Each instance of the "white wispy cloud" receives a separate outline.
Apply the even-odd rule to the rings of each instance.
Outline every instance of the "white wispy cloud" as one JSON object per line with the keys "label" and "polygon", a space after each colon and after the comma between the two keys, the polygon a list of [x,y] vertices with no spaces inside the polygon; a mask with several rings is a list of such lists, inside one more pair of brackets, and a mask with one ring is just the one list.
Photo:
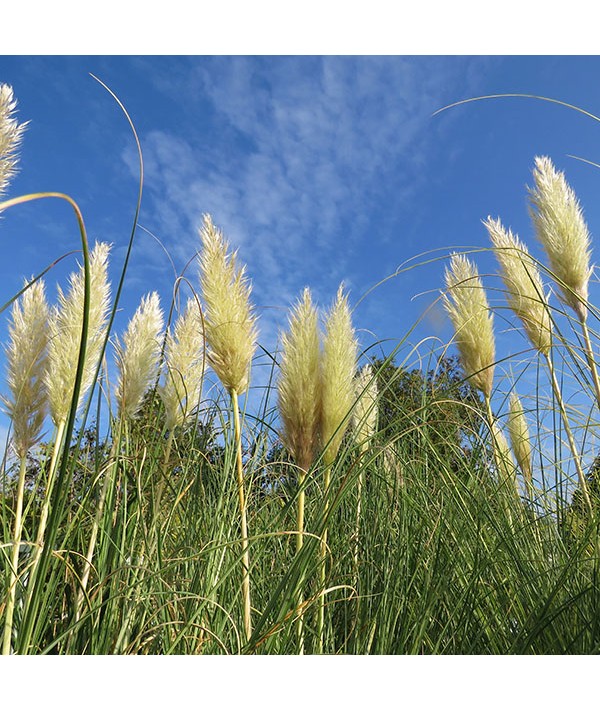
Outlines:
{"label": "white wispy cloud", "polygon": [[[342,279],[349,283],[357,272],[355,261],[389,239],[398,215],[422,185],[422,175],[434,128],[428,119],[433,111],[453,99],[468,85],[468,59],[385,57],[215,57],[180,65],[171,77],[157,74],[155,85],[173,104],[174,113],[188,109],[198,115],[198,129],[192,130],[189,115],[182,119],[182,130],[156,128],[142,136],[146,165],[147,202],[142,221],[159,233],[180,266],[199,248],[196,228],[203,212],[209,212],[234,245],[238,246],[254,282],[256,299],[261,306],[287,306],[308,283],[318,298],[328,303]],[[275,310],[270,316],[279,323],[285,322]],[[374,233],[375,216],[380,231]]]}

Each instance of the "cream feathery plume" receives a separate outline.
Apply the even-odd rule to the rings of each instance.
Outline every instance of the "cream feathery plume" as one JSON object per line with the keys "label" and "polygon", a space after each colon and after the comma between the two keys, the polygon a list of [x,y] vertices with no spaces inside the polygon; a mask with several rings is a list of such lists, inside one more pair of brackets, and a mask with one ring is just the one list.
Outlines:
{"label": "cream feathery plume", "polygon": [[166,420],[166,429],[171,430],[177,426],[182,426],[189,417],[200,400],[204,375],[205,347],[201,315],[199,305],[195,298],[189,298],[184,311],[177,319],[173,329],[166,334],[165,357],[167,369],[164,376],[164,383],[158,390],[165,406]]}
{"label": "cream feathery plume", "polygon": [[357,358],[357,345],[347,299],[340,285],[334,304],[326,318],[322,363],[322,388],[321,435],[323,446],[325,447],[324,460],[327,466],[331,464],[337,455],[346,427],[343,423],[355,400],[354,381]]}
{"label": "cream feathery plume", "polygon": [[[56,426],[67,418],[75,383],[76,367],[79,355],[83,317],[85,282],[84,269],[82,265],[79,271],[71,274],[69,291],[66,295],[59,286],[58,293],[58,305],[52,308],[49,321],[48,368],[46,379],[51,417]],[[90,255],[90,304],[86,348],[83,375],[77,408],[80,406],[87,392],[92,385],[105,339],[108,314],[110,307],[110,286],[107,272],[110,247],[107,243],[96,243]]]}
{"label": "cream feathery plume", "polygon": [[153,292],[142,299],[123,337],[123,343],[116,339],[115,347],[118,376],[115,394],[120,416],[127,419],[135,416],[142,404],[144,396],[157,375],[161,346],[159,338],[163,327],[163,315],[158,294]]}
{"label": "cream feathery plume", "polygon": [[243,267],[237,268],[237,252],[229,253],[229,245],[220,231],[215,228],[209,215],[204,215],[200,234],[203,245],[200,261],[200,280],[205,309],[205,335],[209,362],[231,397],[234,425],[234,437],[236,453],[236,467],[242,543],[242,590],[245,634],[248,642],[252,636],[249,547],[241,438],[241,427],[238,396],[248,389],[251,364],[256,345],[257,334],[256,321],[250,302],[251,287]]}
{"label": "cream feathery plume", "polygon": [[507,290],[507,299],[510,306],[522,322],[529,339],[534,347],[542,354],[547,354],[550,350],[552,338],[552,326],[548,304],[539,270],[524,244],[511,231],[504,228],[499,219],[495,220],[490,217],[484,223],[489,233],[501,270],[501,275]]}
{"label": "cream feathery plume", "polygon": [[245,268],[237,266],[237,251],[230,252],[228,243],[220,230],[215,227],[209,215],[204,215],[200,231],[203,247],[200,259],[200,279],[205,311],[205,332],[209,362],[224,386],[231,393],[242,394],[248,388],[251,363],[258,334],[255,316],[250,302],[251,286],[245,274]]}
{"label": "cream feathery plume", "polygon": [[592,270],[590,264],[591,250],[590,237],[579,202],[574,192],[565,179],[564,173],[557,171],[549,158],[537,156],[533,173],[535,187],[529,189],[531,204],[531,214],[537,237],[546,251],[552,272],[556,276],[564,302],[572,308],[582,322],[586,320],[587,310],[584,303],[588,297],[588,285]]}
{"label": "cream feathery plume", "polygon": [[519,489],[516,474],[516,469],[513,462],[511,450],[505,435],[495,419],[492,423],[492,432],[495,460],[498,472],[503,481],[509,482],[516,493],[519,494]]}
{"label": "cream feathery plume", "polygon": [[28,286],[20,298],[13,304],[9,329],[9,341],[5,349],[7,365],[7,382],[11,396],[1,398],[7,413],[12,418],[13,438],[13,446],[20,459],[25,456],[30,447],[39,440],[47,408],[47,396],[45,382],[47,355],[48,318],[49,310],[46,299],[43,280],[38,280]]}
{"label": "cream feathery plume", "polygon": [[278,389],[278,406],[283,425],[282,439],[297,465],[307,472],[313,461],[317,450],[320,431],[320,398],[321,390],[320,367],[320,347],[317,311],[312,302],[310,290],[306,288],[301,299],[296,305],[291,313],[288,332],[282,336],[282,351]]}
{"label": "cream feathery plume", "polygon": [[[324,465],[323,490],[325,499],[324,514],[326,518],[329,510],[329,494],[331,474],[331,466],[337,454],[348,425],[347,417],[355,400],[354,383],[357,361],[357,344],[352,324],[347,298],[340,286],[334,303],[326,318],[322,359],[321,438],[324,447],[323,458]],[[320,545],[320,584],[323,592],[326,588],[326,563],[328,530],[326,526],[322,533]],[[324,644],[324,624],[325,594],[320,597],[318,610],[317,625],[318,642],[315,652],[323,654]]]}
{"label": "cream feathery plume", "polygon": [[509,416],[507,425],[512,449],[519,467],[523,475],[526,485],[528,495],[531,495],[532,489],[533,472],[532,461],[532,451],[529,430],[521,402],[516,393],[511,393],[509,401]]}
{"label": "cream feathery plume", "polygon": [[[277,383],[279,411],[283,425],[282,440],[298,466],[298,482],[296,550],[300,550],[303,545],[304,532],[305,478],[316,456],[320,434],[321,381],[320,344],[317,311],[312,302],[310,290],[306,287],[302,296],[291,312],[288,331],[282,336],[282,352],[280,364],[280,375]],[[300,584],[297,597],[298,619],[297,624],[300,654],[304,654],[303,592]]]}
{"label": "cream feathery plume", "polygon": [[13,88],[6,84],[0,84],[0,197],[6,192],[9,182],[16,173],[18,158],[17,152],[22,140],[22,136],[27,123],[19,124],[14,117],[17,103],[13,96]]}
{"label": "cream feathery plume", "polygon": [[357,441],[359,445],[367,444],[374,434],[377,426],[378,409],[377,405],[378,391],[377,379],[373,375],[372,365],[368,363],[361,368],[355,378],[354,382],[356,403],[353,412],[353,422],[356,433]]}
{"label": "cream feathery plume", "polygon": [[463,255],[453,254],[450,263],[450,268],[445,270],[445,278],[448,294],[443,295],[444,305],[454,326],[457,344],[465,373],[475,387],[489,400],[492,391],[495,359],[495,343],[493,329],[493,318],[481,280],[475,265]]}

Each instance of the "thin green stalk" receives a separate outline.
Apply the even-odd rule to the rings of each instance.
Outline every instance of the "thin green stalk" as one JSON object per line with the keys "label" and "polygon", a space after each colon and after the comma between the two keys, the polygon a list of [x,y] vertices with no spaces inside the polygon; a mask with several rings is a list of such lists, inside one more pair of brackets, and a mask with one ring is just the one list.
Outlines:
{"label": "thin green stalk", "polygon": [[246,513],[246,502],[244,490],[244,481],[242,455],[241,434],[240,418],[239,413],[238,395],[236,391],[232,389],[231,394],[234,418],[234,437],[236,450],[238,495],[241,521],[241,532],[243,549],[242,558],[242,566],[243,570],[242,587],[244,618],[244,625],[246,638],[248,642],[252,635],[251,612],[250,581],[249,571],[250,567],[248,544],[248,537]]}
{"label": "thin green stalk", "polygon": [[577,471],[580,488],[590,515],[592,514],[593,510],[586,479],[577,450],[574,438],[569,423],[567,414],[553,364],[549,354],[545,354],[546,361],[549,371],[553,390],[558,403],[563,423]]}
{"label": "thin green stalk", "polygon": [[118,462],[116,455],[121,437],[122,422],[120,419],[119,426],[118,435],[113,441],[109,458],[111,465],[104,476],[104,480],[97,506],[87,551],[79,589],[77,595],[75,605],[75,621],[77,622],[80,618],[81,607],[86,592],[92,565],[93,557],[97,540],[100,524],[104,511],[105,504],[109,486],[113,480],[116,470]]}
{"label": "thin green stalk", "polygon": [[[303,546],[304,532],[305,491],[305,484],[306,474],[305,470],[300,467],[298,477],[298,485],[299,489],[297,505],[297,522],[296,545],[296,553],[299,554]],[[297,602],[297,606],[298,618],[297,622],[298,642],[298,651],[300,655],[304,655],[304,628],[303,611],[302,609],[304,600],[303,595],[303,578],[302,574],[299,583]]]}
{"label": "thin green stalk", "polygon": [[45,539],[45,535],[50,509],[50,502],[56,474],[59,456],[63,441],[66,424],[66,419],[59,422],[56,431],[56,435],[51,460],[48,473],[46,486],[34,548],[28,585],[28,601],[34,588],[36,575],[39,562],[43,550]]}
{"label": "thin green stalk", "polygon": [[586,320],[581,321],[583,331],[585,346],[585,353],[592,376],[595,390],[596,400],[600,409],[600,381],[597,367],[594,356],[588,327]]}
{"label": "thin green stalk", "polygon": [[25,455],[21,456],[18,480],[17,499],[16,504],[10,576],[9,577],[8,600],[6,604],[4,631],[2,654],[6,655],[10,654],[11,648],[14,609],[18,576],[18,562],[22,532],[22,522],[23,502],[26,468],[27,460]]}
{"label": "thin green stalk", "polygon": [[152,524],[152,530],[156,526],[163,494],[169,472],[168,467],[175,434],[174,429],[171,429],[166,445],[161,474],[161,476],[153,502],[153,508],[154,514]]}
{"label": "thin green stalk", "polygon": [[[69,456],[69,448],[74,429],[78,402],[82,382],[89,322],[90,298],[90,257],[86,230],[82,214],[76,202],[66,194],[49,192],[25,195],[0,203],[0,209],[5,209],[11,206],[41,199],[54,198],[65,200],[72,208],[75,213],[80,233],[84,266],[84,288],[83,313],[79,351],[70,409],[66,422],[59,423],[51,467],[52,479],[57,467],[59,447],[58,442],[63,441],[63,455],[57,476],[59,495],[58,500],[63,501],[62,487],[66,479]],[[34,592],[38,587],[35,572],[43,579],[47,571],[50,555],[48,551],[52,549],[57,533],[57,521],[62,512],[60,506],[55,506],[50,513],[50,522],[46,544],[48,548],[37,548],[34,552],[36,564],[32,568],[28,582],[23,624],[20,634],[19,647],[22,651],[28,651],[39,615],[40,595],[34,597]],[[48,515],[48,508],[46,508],[46,518]]]}
{"label": "thin green stalk", "polygon": [[324,621],[325,599],[326,569],[327,543],[328,536],[327,519],[329,508],[329,496],[331,473],[331,463],[326,463],[324,474],[324,519],[325,525],[320,542],[320,585],[321,593],[319,601],[317,629],[318,641],[317,653],[322,655],[324,648]]}
{"label": "thin green stalk", "polygon": [[[360,539],[360,525],[362,509],[362,494],[365,474],[364,470],[364,466],[361,466],[357,482],[357,497],[356,520],[354,539],[354,563],[357,576],[358,578],[359,537]],[[369,441],[361,442],[360,449],[360,456],[364,457],[369,449]]]}

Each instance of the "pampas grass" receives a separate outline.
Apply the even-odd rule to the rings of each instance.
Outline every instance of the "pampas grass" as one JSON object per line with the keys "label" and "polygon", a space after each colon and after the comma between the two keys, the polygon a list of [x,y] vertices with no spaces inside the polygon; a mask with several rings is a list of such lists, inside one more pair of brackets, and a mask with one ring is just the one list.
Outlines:
{"label": "pampas grass", "polygon": [[522,322],[528,338],[539,353],[547,355],[552,344],[552,326],[548,304],[540,274],[525,245],[511,231],[504,228],[499,219],[495,220],[489,217],[484,223],[488,231],[500,265],[502,278],[506,287],[508,304]]}
{"label": "pampas grass", "polygon": [[282,351],[278,384],[278,407],[283,426],[281,433],[284,444],[304,475],[308,470],[316,456],[320,435],[321,393],[321,372],[319,335],[317,311],[312,302],[310,290],[305,288],[301,299],[291,313],[288,332],[282,336]]}
{"label": "pampas grass", "polygon": [[590,264],[591,245],[589,232],[578,199],[566,180],[564,174],[555,168],[550,158],[542,156],[535,157],[535,165],[533,173],[534,187],[529,189],[531,205],[531,214],[536,234],[548,257],[551,269],[556,278],[563,299],[576,313],[581,321],[585,321],[587,317],[588,284],[592,272]]}
{"label": "pampas grass", "polygon": [[256,321],[250,301],[251,287],[243,267],[238,267],[237,252],[232,252],[221,231],[215,227],[210,216],[205,214],[200,232],[202,243],[200,259],[200,278],[203,298],[205,327],[209,362],[223,385],[230,392],[236,392],[239,396],[246,391],[249,382],[251,361],[255,350],[258,335]]}
{"label": "pampas grass", "polygon": [[353,412],[353,427],[357,441],[363,453],[367,450],[370,442],[376,430],[378,413],[378,391],[377,380],[373,373],[373,367],[369,364],[365,364],[358,372],[354,381],[354,386],[356,402]]}
{"label": "pampas grass", "polygon": [[131,320],[124,335],[122,344],[116,339],[116,358],[118,373],[115,395],[118,407],[118,426],[110,456],[110,466],[105,474],[97,505],[75,605],[75,620],[79,621],[82,602],[86,593],[100,526],[109,489],[115,469],[114,464],[124,422],[134,417],[140,408],[145,394],[157,375],[160,352],[159,335],[163,326],[163,316],[157,292],[153,292],[143,299]]}
{"label": "pampas grass", "polygon": [[4,655],[10,653],[12,636],[14,607],[19,574],[19,555],[23,524],[22,520],[27,458],[28,451],[40,438],[46,411],[46,394],[44,380],[46,364],[47,329],[48,310],[43,282],[41,280],[28,285],[20,299],[13,304],[12,321],[9,325],[9,344],[5,350],[7,363],[7,381],[11,396],[1,398],[13,423],[13,447],[19,459],[19,468],[8,585],[8,599],[6,605],[2,650]]}
{"label": "pampas grass", "polygon": [[496,465],[500,479],[500,484],[507,484],[512,496],[513,493],[519,494],[518,484],[516,476],[516,471],[513,463],[511,449],[507,439],[503,431],[495,419],[492,424],[492,435]]}
{"label": "pampas grass", "polygon": [[[83,321],[84,287],[84,270],[81,266],[78,272],[71,274],[69,291],[65,294],[59,286],[58,293],[58,305],[52,308],[49,321],[48,366],[46,380],[50,412],[53,422],[57,427],[66,421],[71,405],[76,373],[74,365],[77,361],[80,347]],[[85,345],[85,361],[81,388],[77,405],[79,407],[93,383],[106,335],[106,327],[110,303],[110,286],[107,275],[110,246],[105,243],[97,243],[90,254],[90,306],[87,337]]]}
{"label": "pampas grass", "polygon": [[[587,297],[589,275],[589,237],[577,199],[562,175],[556,171],[548,158],[537,158],[534,176],[536,187],[529,192],[533,206],[532,215],[538,236],[544,247],[557,277],[564,299],[577,313],[583,326],[588,360],[593,376],[598,402],[600,406],[600,386],[586,323],[586,311],[583,306]],[[499,220],[488,219],[486,224],[500,264],[503,278],[507,288],[509,304],[522,321],[529,339],[545,360],[576,468],[582,493],[590,511],[591,505],[587,484],[550,353],[552,338],[550,315],[540,276],[524,245],[511,232],[504,229]]]}
{"label": "pampas grass", "polygon": [[463,255],[455,254],[451,256],[450,267],[445,270],[445,279],[447,290],[443,297],[444,305],[452,321],[455,331],[455,338],[465,373],[475,387],[483,393],[488,401],[492,391],[495,359],[495,342],[493,330],[493,318],[476,265]]}
{"label": "pampas grass", "polygon": [[199,305],[195,298],[189,298],[186,304],[183,313],[179,315],[173,328],[167,332],[165,347],[165,365],[164,382],[158,390],[165,408],[165,428],[171,432],[176,427],[183,426],[199,403],[205,371],[205,344],[203,324]]}
{"label": "pampas grass", "polygon": [[336,457],[343,437],[349,423],[348,416],[355,399],[354,377],[356,372],[357,352],[357,344],[352,323],[347,297],[340,286],[334,303],[326,317],[322,359],[321,438],[324,449],[323,458],[326,468],[330,467]]}
{"label": "pampas grass", "polygon": [[322,380],[321,407],[321,438],[324,449],[323,454],[324,472],[323,483],[325,527],[321,537],[321,586],[322,592],[319,604],[318,629],[318,653],[323,651],[326,562],[328,530],[327,523],[329,504],[331,469],[349,422],[349,416],[355,397],[354,381],[357,359],[357,345],[347,298],[340,285],[334,303],[326,317],[321,376]]}
{"label": "pampas grass", "polygon": [[6,191],[9,183],[16,173],[18,160],[18,151],[27,123],[18,123],[14,116],[17,103],[14,97],[12,87],[6,84],[0,84],[0,198]]}
{"label": "pampas grass", "polygon": [[591,240],[581,207],[574,192],[567,182],[563,173],[557,170],[548,157],[536,157],[533,174],[535,187],[529,189],[531,205],[531,215],[537,236],[547,254],[551,269],[557,282],[563,301],[574,310],[582,326],[587,361],[592,375],[598,407],[600,408],[600,379],[592,347],[587,320],[587,305],[589,280],[593,272],[590,262],[591,256]]}
{"label": "pampas grass", "polygon": [[243,574],[242,591],[244,602],[244,624],[246,639],[250,640],[252,632],[247,520],[241,442],[241,428],[238,398],[248,388],[252,358],[255,351],[258,334],[256,320],[250,300],[251,287],[245,275],[245,268],[237,266],[237,252],[230,252],[230,248],[221,231],[215,227],[210,216],[205,214],[200,232],[202,243],[200,259],[200,280],[205,312],[205,330],[209,362],[231,397],[234,422],[234,437],[236,445],[237,477],[242,541],[243,548],[242,557]]}
{"label": "pampas grass", "polygon": [[[357,367],[357,347],[347,298],[340,288],[320,339],[317,311],[307,288],[293,308],[282,344],[279,374],[273,387],[277,355],[272,355],[270,375],[259,414],[253,411],[254,397],[247,397],[243,451],[238,395],[248,392],[257,331],[245,271],[208,215],[202,225],[201,298],[188,300],[165,336],[161,376],[157,371],[162,315],[155,293],[143,299],[116,347],[116,407],[112,408],[108,375],[98,393],[95,423],[88,422],[89,395],[101,356],[95,342],[109,339],[103,315],[108,300],[107,249],[95,248],[90,265],[83,219],[74,201],[55,192],[7,200],[8,207],[45,197],[66,199],[77,213],[86,269],[72,276],[46,329],[41,281],[27,287],[13,308],[7,347],[7,409],[12,418],[14,448],[22,461],[6,456],[0,502],[3,652],[44,654],[287,654],[306,651],[334,654],[504,654],[593,653],[599,650],[597,506],[591,507],[583,470],[594,422],[571,432],[560,364],[584,368],[565,336],[553,340],[546,297],[535,264],[520,241],[497,220],[486,221],[511,303],[536,351],[547,361],[553,388],[546,413],[544,373],[537,369],[535,426],[532,437],[516,394],[511,394],[506,422],[513,453],[491,409],[491,399],[503,406],[502,394],[493,392],[495,351],[492,317],[476,266],[456,254],[447,269],[445,302],[453,323],[465,373],[446,360],[446,345],[433,338],[429,362],[424,338],[411,348],[402,366]],[[52,384],[42,357],[45,336],[53,350],[55,443],[33,448],[40,438],[45,388]],[[220,397],[202,401],[205,354],[232,401],[229,414]],[[562,482],[566,436],[581,483],[574,495]],[[158,383],[163,405],[140,401],[153,382]],[[428,372],[408,370],[412,356],[439,366]],[[82,368],[88,405],[79,412]],[[518,497],[521,474],[527,490],[527,510]],[[487,414],[463,375],[483,394]],[[279,456],[280,439],[294,464]],[[541,485],[533,502],[533,476]],[[532,458],[534,443],[540,442],[539,457]],[[61,369],[78,373],[71,381]],[[598,461],[587,482],[598,475]],[[252,475],[252,497],[245,496]]]}
{"label": "pampas grass", "polygon": [[527,422],[521,402],[517,394],[514,392],[510,394],[509,403],[509,415],[507,425],[511,446],[519,468],[523,476],[525,483],[527,495],[529,499],[533,499],[533,469],[531,439]]}
{"label": "pampas grass", "polygon": [[[356,402],[354,407],[352,422],[356,442],[362,455],[367,453],[377,428],[378,410],[378,385],[371,364],[366,364],[358,372],[354,380]],[[365,469],[364,464],[360,469],[357,485],[357,502],[354,550],[354,564],[358,570],[360,531],[360,526]]]}
{"label": "pampas grass", "polygon": [[[283,427],[281,434],[283,442],[297,465],[298,481],[296,552],[300,551],[303,545],[304,532],[305,482],[307,473],[314,461],[319,443],[321,404],[321,378],[320,345],[317,310],[312,303],[310,290],[307,288],[291,313],[288,332],[282,336],[282,350],[278,383],[278,408]],[[300,582],[298,597],[298,625],[299,653],[304,654],[303,615],[301,611],[303,602],[302,581]]]}
{"label": "pampas grass", "polygon": [[10,392],[10,396],[1,398],[7,413],[12,421],[12,440],[14,449],[19,459],[25,456],[28,450],[39,441],[47,409],[46,376],[49,308],[46,300],[44,282],[40,280],[27,285],[20,299],[14,303],[11,316],[13,321],[9,324],[9,343],[5,350],[7,365],[7,382]]}
{"label": "pampas grass", "polygon": [[153,292],[142,299],[124,334],[122,345],[117,338],[115,345],[118,377],[115,394],[120,416],[127,419],[134,417],[142,404],[144,396],[157,375],[161,344],[159,339],[163,326],[163,315],[158,294]]}
{"label": "pampas grass", "polygon": [[[56,429],[53,451],[47,475],[45,496],[40,514],[30,577],[30,591],[32,590],[43,548],[59,454],[69,413],[72,407],[79,408],[85,396],[93,384],[106,338],[106,328],[110,303],[110,286],[107,275],[110,246],[105,243],[97,243],[90,255],[89,274],[90,305],[86,340],[82,347],[81,341],[84,319],[84,305],[85,275],[83,266],[70,276],[70,289],[66,295],[59,286],[58,293],[58,305],[51,310],[49,321],[48,366],[46,374],[46,383],[50,413]],[[85,354],[81,387],[77,403],[72,403],[75,385],[76,365],[81,347]]]}

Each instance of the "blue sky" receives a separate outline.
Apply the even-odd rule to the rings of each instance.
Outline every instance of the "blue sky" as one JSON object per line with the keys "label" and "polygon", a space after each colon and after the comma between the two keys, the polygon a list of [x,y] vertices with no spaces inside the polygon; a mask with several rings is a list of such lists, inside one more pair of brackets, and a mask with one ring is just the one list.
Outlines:
{"label": "blue sky", "polygon": [[[82,208],[90,238],[113,242],[112,273],[116,282],[128,240],[137,192],[137,166],[132,135],[114,101],[88,74],[100,77],[123,100],[137,128],[144,153],[146,175],[140,224],[163,244],[139,229],[115,330],[122,331],[144,293],[158,289],[165,307],[170,302],[174,277],[199,248],[197,229],[203,212],[209,212],[236,248],[253,282],[253,297],[260,317],[261,345],[273,353],[289,306],[308,285],[321,306],[328,307],[343,280],[353,306],[370,289],[404,263],[434,249],[438,258],[459,247],[488,247],[483,218],[497,215],[527,242],[536,256],[543,256],[533,240],[526,198],[534,155],[549,155],[580,196],[592,234],[600,230],[597,198],[600,172],[568,155],[598,161],[599,123],[561,106],[523,98],[490,100],[459,106],[434,116],[438,109],[468,97],[509,92],[538,94],[561,100],[600,114],[599,57],[551,56],[140,56],[1,56],[0,81],[12,85],[19,104],[19,120],[30,122],[22,145],[19,174],[10,186],[9,196],[45,190],[64,191],[74,198]],[[5,258],[0,262],[0,303],[15,293],[26,276],[39,272],[59,256],[78,248],[77,226],[65,205],[45,201],[6,210],[0,224]],[[439,259],[391,278],[361,301],[353,314],[362,347],[389,352],[438,297],[446,261]],[[453,335],[442,308],[435,305],[409,339],[412,344],[431,336],[446,342]],[[76,262],[70,256],[48,274],[47,282],[51,299]],[[515,333],[499,334],[498,356],[502,358],[526,345]],[[484,252],[476,257],[483,274],[496,271],[494,259]],[[6,334],[6,311],[0,325],[0,338]],[[195,282],[196,269],[186,272]]]}

